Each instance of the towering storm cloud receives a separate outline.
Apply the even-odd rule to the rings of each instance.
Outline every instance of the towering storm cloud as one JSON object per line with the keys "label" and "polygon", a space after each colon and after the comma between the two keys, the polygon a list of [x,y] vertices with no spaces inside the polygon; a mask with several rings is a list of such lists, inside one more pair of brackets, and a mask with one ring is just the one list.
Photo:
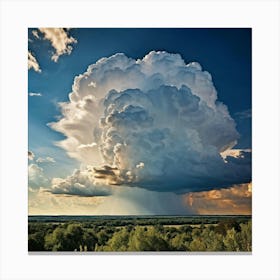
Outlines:
{"label": "towering storm cloud", "polygon": [[247,151],[240,151],[233,156],[228,152],[236,145],[239,135],[236,130],[235,123],[224,104],[218,101],[217,93],[210,73],[203,70],[199,63],[195,62],[186,64],[179,54],[171,54],[163,51],[159,52],[152,51],[142,59],[135,60],[119,53],[107,58],[102,58],[94,64],[89,66],[85,73],[76,77],[69,98],[69,102],[60,103],[62,116],[58,122],[49,124],[53,129],[63,133],[67,138],[57,144],[68,152],[69,156],[78,160],[85,166],[91,164],[94,181],[103,181],[108,184],[115,185],[135,186],[149,190],[164,191],[169,191],[177,193],[191,192],[213,189],[251,181],[251,153]]}

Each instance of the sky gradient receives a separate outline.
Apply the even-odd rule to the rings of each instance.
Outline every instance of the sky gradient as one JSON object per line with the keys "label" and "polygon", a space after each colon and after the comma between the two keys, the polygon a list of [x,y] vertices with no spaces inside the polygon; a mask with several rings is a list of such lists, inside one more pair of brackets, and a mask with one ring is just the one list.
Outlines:
{"label": "sky gradient", "polygon": [[251,29],[101,29],[29,28],[28,56],[29,178],[29,214],[232,214],[251,214],[251,180]]}

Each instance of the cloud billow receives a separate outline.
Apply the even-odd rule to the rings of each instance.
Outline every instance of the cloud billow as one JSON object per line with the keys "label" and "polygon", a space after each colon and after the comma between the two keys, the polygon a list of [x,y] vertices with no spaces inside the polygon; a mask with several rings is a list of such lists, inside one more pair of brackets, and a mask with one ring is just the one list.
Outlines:
{"label": "cloud billow", "polygon": [[106,196],[111,195],[111,191],[108,187],[98,184],[93,176],[94,173],[87,169],[82,171],[80,170],[75,170],[72,175],[69,176],[64,179],[60,178],[52,178],[52,184],[51,188],[45,191],[50,192],[53,194],[62,194],[72,196],[88,197],[99,196]]}
{"label": "cloud billow", "polygon": [[251,181],[251,152],[241,152],[235,157],[228,155],[226,161],[220,154],[229,150],[236,144],[239,137],[234,121],[229,114],[227,107],[217,99],[217,94],[210,73],[203,71],[199,63],[195,62],[186,64],[179,54],[172,54],[152,51],[142,59],[135,60],[127,57],[123,54],[117,54],[107,58],[102,58],[94,64],[89,66],[85,73],[76,77],[69,97],[70,101],[60,104],[63,117],[58,122],[50,124],[53,129],[64,134],[66,139],[57,144],[67,151],[69,156],[77,159],[85,165],[95,166],[94,173],[96,180],[104,180],[110,184],[118,184],[128,186],[135,186],[158,191],[171,191],[177,193],[191,192],[219,188]]}

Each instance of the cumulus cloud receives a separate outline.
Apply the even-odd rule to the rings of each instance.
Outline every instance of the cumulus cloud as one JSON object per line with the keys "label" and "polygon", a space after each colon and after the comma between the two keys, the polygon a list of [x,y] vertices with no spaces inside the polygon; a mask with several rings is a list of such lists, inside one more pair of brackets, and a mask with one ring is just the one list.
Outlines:
{"label": "cumulus cloud", "polygon": [[28,151],[28,159],[32,161],[33,159],[34,161],[35,155],[32,151]]}
{"label": "cumulus cloud", "polygon": [[44,170],[36,164],[30,164],[28,167],[28,185],[30,189],[36,189],[48,187],[50,183],[50,181],[46,176],[44,173]]}
{"label": "cumulus cloud", "polygon": [[197,214],[252,214],[252,183],[245,184],[235,185],[231,187],[226,189],[214,190],[202,192],[190,193],[184,196],[185,203]]}
{"label": "cumulus cloud", "polygon": [[72,175],[65,178],[52,178],[51,188],[45,191],[50,192],[53,194],[67,195],[72,196],[87,197],[102,196],[106,196],[111,195],[112,191],[109,186],[104,186],[98,182],[98,181],[94,176],[94,169],[87,169],[82,171],[80,170],[75,170]]}
{"label": "cumulus cloud", "polygon": [[35,71],[40,73],[41,71],[40,67],[35,57],[31,52],[32,51],[28,51],[28,68],[29,70],[32,69]]}
{"label": "cumulus cloud", "polygon": [[55,163],[56,162],[54,158],[50,157],[46,157],[44,158],[40,157],[35,161],[38,163]]}
{"label": "cumulus cloud", "polygon": [[76,77],[68,101],[60,104],[62,116],[58,122],[49,124],[53,129],[65,135],[66,139],[57,144],[66,150],[69,156],[79,160],[82,164],[95,166],[93,174],[95,179],[102,180],[106,183],[145,188],[149,190],[168,191],[179,193],[208,190],[251,181],[251,153],[247,151],[240,152],[238,156],[227,155],[222,158],[221,153],[231,150],[237,142],[239,135],[234,121],[231,117],[226,106],[219,101],[210,73],[203,70],[200,64],[196,62],[186,64],[179,54],[170,54],[164,51],[158,52],[152,51],[142,59],[134,60],[122,54],[117,54],[107,58],[102,58],[94,64],[89,66],[86,72]]}
{"label": "cumulus cloud", "polygon": [[41,93],[37,93],[31,92],[30,91],[29,96],[33,97],[33,96],[37,97],[41,97],[43,95]]}
{"label": "cumulus cloud", "polygon": [[[44,38],[44,39],[49,40],[51,44],[55,51],[53,54],[51,59],[55,62],[57,62],[60,56],[66,54],[71,54],[73,48],[72,44],[77,43],[77,40],[68,34],[69,33],[67,29],[61,28],[38,28],[39,31],[43,34]],[[36,35],[32,34],[36,37]]]}

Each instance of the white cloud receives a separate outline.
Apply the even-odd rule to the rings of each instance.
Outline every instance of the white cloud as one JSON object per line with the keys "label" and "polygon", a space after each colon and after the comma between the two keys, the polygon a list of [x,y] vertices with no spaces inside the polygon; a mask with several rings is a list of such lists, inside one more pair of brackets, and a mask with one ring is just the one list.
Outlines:
{"label": "white cloud", "polygon": [[38,163],[55,163],[56,162],[54,158],[50,157],[46,157],[44,158],[40,157],[35,161]]}
{"label": "white cloud", "polygon": [[53,178],[52,181],[51,188],[47,190],[53,194],[67,195],[84,197],[99,196],[106,196],[111,195],[111,186],[105,186],[97,181],[99,180],[94,177],[94,170],[90,169],[82,170],[75,170],[72,175],[65,178]]}
{"label": "white cloud", "polygon": [[33,97],[33,96],[37,97],[41,97],[43,95],[40,93],[35,93],[31,92],[30,91],[29,96]]}
{"label": "white cloud", "polygon": [[53,54],[51,59],[56,62],[57,62],[60,56],[64,54],[71,54],[72,50],[73,49],[72,44],[77,43],[77,40],[69,35],[67,31],[68,30],[66,30],[62,28],[38,28],[39,31],[44,35],[44,39],[45,39],[49,40],[52,46],[55,50]]}
{"label": "white cloud", "polygon": [[28,184],[29,188],[34,189],[44,188],[49,186],[50,182],[50,180],[45,176],[44,171],[43,169],[36,164],[30,164],[28,167]]}
{"label": "white cloud", "polygon": [[62,117],[58,122],[50,124],[52,128],[64,134],[67,138],[57,144],[66,150],[69,156],[77,159],[85,165],[104,166],[95,169],[94,176],[114,184],[123,184],[137,186],[153,190],[181,192],[198,191],[228,186],[237,183],[242,183],[251,180],[251,157],[250,152],[243,151],[239,157],[228,156],[226,163],[220,154],[230,149],[236,144],[239,137],[234,120],[230,116],[227,107],[219,101],[210,73],[203,70],[199,63],[195,62],[186,64],[179,54],[170,54],[166,52],[158,52],[152,51],[142,59],[135,60],[127,57],[123,54],[117,54],[107,58],[102,58],[94,64],[89,66],[85,73],[76,77],[69,97],[70,101],[60,104]]}
{"label": "white cloud", "polygon": [[41,71],[40,67],[34,55],[32,55],[32,54],[29,50],[28,52],[28,68],[29,70],[32,69],[35,71],[40,73]]}

